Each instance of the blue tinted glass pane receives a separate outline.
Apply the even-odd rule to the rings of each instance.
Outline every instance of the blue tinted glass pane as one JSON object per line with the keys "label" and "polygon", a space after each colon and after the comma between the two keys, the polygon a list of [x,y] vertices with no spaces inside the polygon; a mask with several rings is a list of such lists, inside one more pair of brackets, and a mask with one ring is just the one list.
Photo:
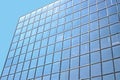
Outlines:
{"label": "blue tinted glass pane", "polygon": [[37,59],[33,59],[35,60],[31,60],[30,68],[32,68],[36,67],[37,61]]}
{"label": "blue tinted glass pane", "polygon": [[66,22],[68,22],[72,20],[72,15],[68,15],[67,17],[66,15]]}
{"label": "blue tinted glass pane", "polygon": [[117,8],[114,4],[114,6],[112,6],[108,8],[108,13],[109,15],[113,14],[117,12]]}
{"label": "blue tinted glass pane", "polygon": [[76,5],[74,4],[79,4],[80,2],[81,1],[73,0],[73,4]]}
{"label": "blue tinted glass pane", "polygon": [[10,74],[11,74],[15,73],[16,67],[16,65],[12,66],[11,67]]}
{"label": "blue tinted glass pane", "polygon": [[29,68],[30,62],[31,61],[28,61],[24,63],[23,70],[25,70]]}
{"label": "blue tinted glass pane", "polygon": [[14,76],[15,75],[9,75],[7,80],[13,80]]}
{"label": "blue tinted glass pane", "polygon": [[115,80],[114,75],[112,74],[110,75],[103,76],[103,80]]}
{"label": "blue tinted glass pane", "polygon": [[83,17],[81,19],[81,24],[85,24],[89,22],[89,17],[87,16]]}
{"label": "blue tinted glass pane", "polygon": [[98,19],[98,13],[94,13],[90,15],[90,21],[93,21]]}
{"label": "blue tinted glass pane", "polygon": [[80,28],[74,28],[76,29],[72,29],[72,37],[75,36],[80,35]]}
{"label": "blue tinted glass pane", "polygon": [[72,8],[68,8],[67,10],[66,8],[66,15],[68,15],[72,13],[71,10],[72,12]]}
{"label": "blue tinted glass pane", "polygon": [[83,25],[85,26],[81,26],[81,34],[85,33],[89,31],[89,26],[87,25]]}
{"label": "blue tinted glass pane", "polygon": [[116,45],[120,44],[120,34],[115,34],[117,35],[113,35],[112,38],[112,45]]}
{"label": "blue tinted glass pane", "polygon": [[119,80],[120,78],[120,73],[116,73],[116,80]]}
{"label": "blue tinted glass pane", "polygon": [[[80,5],[75,5],[73,8],[73,12],[79,11],[80,9]],[[78,1],[77,0],[77,2],[78,2]]]}
{"label": "blue tinted glass pane", "polygon": [[[119,22],[119,18],[117,14],[113,14],[115,15],[111,15],[109,18],[109,20],[110,24],[114,23]],[[117,24],[116,23],[116,25],[117,25]]]}
{"label": "blue tinted glass pane", "polygon": [[10,68],[11,67],[6,67],[8,68],[4,68],[2,76],[8,75]]}
{"label": "blue tinted glass pane", "polygon": [[43,68],[44,67],[38,67],[36,70],[36,77],[38,77],[42,76]]}
{"label": "blue tinted glass pane", "polygon": [[42,56],[46,54],[46,48],[44,47],[45,48],[41,48],[40,51],[40,56]]}
{"label": "blue tinted glass pane", "polygon": [[101,75],[101,64],[94,64],[96,65],[92,65],[91,68],[91,76],[96,76]]}
{"label": "blue tinted glass pane", "polygon": [[7,58],[6,67],[11,65],[12,61],[13,58],[9,58],[8,60]]}
{"label": "blue tinted glass pane", "polygon": [[80,56],[80,66],[84,66],[89,64],[89,55],[88,54],[86,55]]}
{"label": "blue tinted glass pane", "polygon": [[80,44],[80,41],[79,36],[77,37],[72,38],[72,46],[75,46]]}
{"label": "blue tinted glass pane", "polygon": [[36,69],[31,69],[30,71],[29,69],[28,79],[30,79],[34,78],[35,70]]}
{"label": "blue tinted glass pane", "polygon": [[91,53],[91,63],[95,63],[100,62],[100,52],[99,51],[97,52]]}
{"label": "blue tinted glass pane", "polygon": [[80,18],[80,12],[77,12],[72,15],[74,15],[74,19],[76,19]]}
{"label": "blue tinted glass pane", "polygon": [[76,58],[72,58],[71,61],[71,68],[74,68],[79,66],[79,57],[74,57]]}
{"label": "blue tinted glass pane", "polygon": [[84,16],[88,14],[88,8],[84,8],[86,9],[81,10],[81,16]]}
{"label": "blue tinted glass pane", "polygon": [[43,80],[50,80],[50,75],[46,76],[45,77],[44,75]]}
{"label": "blue tinted glass pane", "polygon": [[115,71],[120,71],[120,59],[115,59],[114,61],[115,67]]}
{"label": "blue tinted glass pane", "polygon": [[113,48],[113,57],[115,58],[120,57],[120,52],[119,54],[120,50],[120,46],[116,46],[114,47]]}
{"label": "blue tinted glass pane", "polygon": [[71,37],[71,31],[68,31],[64,33],[64,39],[67,39]]}
{"label": "blue tinted glass pane", "polygon": [[86,34],[81,35],[81,44],[88,42],[89,42],[89,34],[88,33]]}
{"label": "blue tinted glass pane", "polygon": [[14,79],[15,80],[20,80],[21,73],[16,73]]}
{"label": "blue tinted glass pane", "polygon": [[70,49],[66,49],[68,50],[64,50],[62,54],[62,59],[70,58]]}
{"label": "blue tinted glass pane", "polygon": [[90,38],[91,42],[93,40],[95,40],[99,38],[99,31],[97,29],[96,31],[90,32]]}
{"label": "blue tinted glass pane", "polygon": [[52,53],[53,53],[54,49],[54,45],[49,45],[51,46],[48,46],[47,50],[47,54]]}
{"label": "blue tinted glass pane", "polygon": [[99,40],[95,41],[94,41],[90,43],[90,51],[96,51],[100,49]]}
{"label": "blue tinted glass pane", "polygon": [[88,1],[85,1],[81,3],[81,9],[84,8],[88,7]]}
{"label": "blue tinted glass pane", "polygon": [[76,19],[78,20],[74,20],[73,23],[73,27],[76,27],[80,25],[80,19]]}
{"label": "blue tinted glass pane", "polygon": [[106,9],[102,9],[104,10],[99,11],[99,18],[102,18],[107,16],[107,12]]}
{"label": "blue tinted glass pane", "polygon": [[54,54],[54,62],[59,61],[60,61],[61,57],[61,52],[58,52]]}
{"label": "blue tinted glass pane", "polygon": [[44,63],[45,57],[43,56],[44,57],[40,57],[38,60],[38,66],[44,65]]}
{"label": "blue tinted glass pane", "polygon": [[51,78],[51,80],[59,80],[59,74],[53,74]]}
{"label": "blue tinted glass pane", "polygon": [[98,29],[98,21],[93,21],[95,22],[90,23],[90,31]]}
{"label": "blue tinted glass pane", "polygon": [[52,73],[54,73],[59,72],[60,68],[60,62],[56,62],[58,63],[54,63],[52,69]]}
{"label": "blue tinted glass pane", "polygon": [[89,70],[90,72],[89,67],[82,67],[84,68],[80,68],[80,78],[81,80],[87,78],[89,78]]}
{"label": "blue tinted glass pane", "polygon": [[51,64],[47,65],[46,65],[44,69],[44,75],[50,74],[51,72]]}
{"label": "blue tinted glass pane", "polygon": [[21,64],[18,64],[17,68],[17,72],[22,71],[23,63],[19,63]]}
{"label": "blue tinted glass pane", "polygon": [[61,71],[65,71],[65,70],[69,69],[69,60],[64,60],[63,62],[62,60],[61,67]]}
{"label": "blue tinted glass pane", "polygon": [[111,45],[110,42],[110,37],[105,38],[101,39],[101,48],[105,48],[110,46]]}
{"label": "blue tinted glass pane", "polygon": [[62,48],[62,42],[58,42],[60,43],[56,43],[55,47],[55,51],[60,51]]}
{"label": "blue tinted glass pane", "polygon": [[39,54],[39,50],[34,50],[33,53],[32,58],[37,58]]}
{"label": "blue tinted glass pane", "polygon": [[108,18],[103,18],[99,20],[100,27],[103,27],[108,25]]}
{"label": "blue tinted glass pane", "polygon": [[[92,13],[97,11],[97,8],[96,5],[90,7],[90,13]],[[92,3],[95,4],[95,2]],[[91,1],[91,0],[88,0]],[[93,1],[93,0],[92,1]]]}
{"label": "blue tinted glass pane", "polygon": [[77,47],[73,47],[71,50],[71,57],[79,55],[80,50],[79,47],[80,46],[75,46]]}
{"label": "blue tinted glass pane", "polygon": [[28,71],[23,71],[21,76],[21,80],[25,80],[27,77]]}
{"label": "blue tinted glass pane", "polygon": [[78,74],[79,70],[77,69],[73,70],[71,70],[70,73],[70,80],[78,80],[79,79]]}
{"label": "blue tinted glass pane", "polygon": [[109,34],[109,28],[107,27],[100,29],[100,37],[104,37],[109,36],[110,32]]}
{"label": "blue tinted glass pane", "polygon": [[101,80],[101,77],[94,77],[96,78],[92,78],[91,80]]}
{"label": "blue tinted glass pane", "polygon": [[101,51],[102,61],[112,59],[112,55],[111,48],[107,48],[109,49],[105,49]]}
{"label": "blue tinted glass pane", "polygon": [[46,58],[46,63],[44,64],[52,63],[52,60],[53,54],[49,54],[51,55],[47,55]]}
{"label": "blue tinted glass pane", "polygon": [[81,54],[84,54],[89,52],[89,44],[85,44],[81,45]]}
{"label": "blue tinted glass pane", "polygon": [[[102,1],[102,2],[98,4],[98,9],[101,10],[99,9],[104,9],[106,5],[105,6],[105,1]],[[98,0],[98,1],[99,1],[100,0]]]}
{"label": "blue tinted glass pane", "polygon": [[102,64],[102,68],[103,74],[105,74],[113,72],[113,62],[111,61],[106,61],[108,62],[103,62]]}
{"label": "blue tinted glass pane", "polygon": [[63,49],[70,48],[71,44],[71,40],[65,40],[63,43]]}
{"label": "blue tinted glass pane", "polygon": [[110,26],[111,35],[112,34],[119,33],[120,31],[120,23],[116,23],[116,24]]}
{"label": "blue tinted glass pane", "polygon": [[64,72],[62,72],[60,76],[60,80],[68,80],[68,71]]}

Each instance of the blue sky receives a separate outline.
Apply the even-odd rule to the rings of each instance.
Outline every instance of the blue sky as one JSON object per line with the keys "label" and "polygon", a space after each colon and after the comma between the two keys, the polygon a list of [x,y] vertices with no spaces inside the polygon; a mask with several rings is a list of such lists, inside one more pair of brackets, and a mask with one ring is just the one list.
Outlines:
{"label": "blue sky", "polygon": [[18,21],[19,17],[26,14],[30,12],[46,5],[52,2],[57,1],[55,0],[1,0],[0,3],[0,75],[3,68],[6,57],[9,49],[10,45],[13,35],[14,31]]}

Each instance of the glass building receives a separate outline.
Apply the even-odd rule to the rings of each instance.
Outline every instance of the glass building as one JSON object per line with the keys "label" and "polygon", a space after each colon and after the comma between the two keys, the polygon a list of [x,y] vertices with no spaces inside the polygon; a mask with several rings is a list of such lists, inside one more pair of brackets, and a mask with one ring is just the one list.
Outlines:
{"label": "glass building", "polygon": [[57,0],[57,1],[46,6],[21,17],[16,28],[10,48],[8,54],[0,80],[120,80],[120,0]]}

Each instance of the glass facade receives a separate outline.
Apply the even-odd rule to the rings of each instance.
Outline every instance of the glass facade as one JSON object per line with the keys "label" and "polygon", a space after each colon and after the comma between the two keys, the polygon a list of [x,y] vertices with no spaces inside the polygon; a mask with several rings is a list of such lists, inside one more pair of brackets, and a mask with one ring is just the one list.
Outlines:
{"label": "glass facade", "polygon": [[26,15],[21,17],[16,28],[9,52],[2,73],[0,80],[120,80],[120,0],[57,0],[57,1],[37,10],[34,11]]}

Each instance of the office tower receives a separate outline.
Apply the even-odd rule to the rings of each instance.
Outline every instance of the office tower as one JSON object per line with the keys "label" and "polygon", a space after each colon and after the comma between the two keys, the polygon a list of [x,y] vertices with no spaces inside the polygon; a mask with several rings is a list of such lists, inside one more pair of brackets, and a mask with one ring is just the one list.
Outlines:
{"label": "office tower", "polygon": [[120,0],[57,0],[57,1],[46,6],[21,17],[16,28],[10,48],[8,54],[4,67],[1,77],[1,80],[120,80]]}

